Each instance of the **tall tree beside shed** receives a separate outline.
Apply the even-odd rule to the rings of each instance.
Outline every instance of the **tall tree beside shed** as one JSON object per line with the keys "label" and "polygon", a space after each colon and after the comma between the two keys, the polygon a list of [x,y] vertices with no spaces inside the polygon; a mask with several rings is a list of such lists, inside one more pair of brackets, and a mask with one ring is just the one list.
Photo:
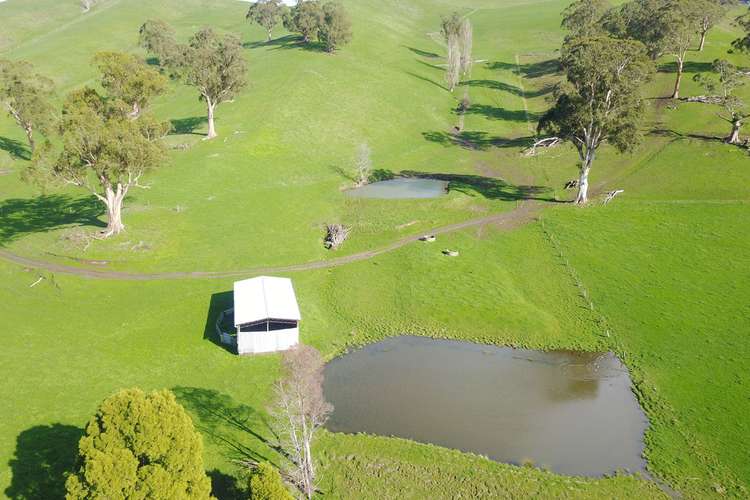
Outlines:
{"label": "tall tree beside shed", "polygon": [[341,46],[350,42],[352,38],[352,24],[348,14],[343,5],[337,2],[329,2],[323,5],[323,21],[320,26],[319,31],[319,39],[325,46],[327,52],[332,53]]}
{"label": "tall tree beside shed", "polygon": [[164,390],[147,394],[137,388],[121,391],[104,400],[86,428],[86,434],[79,442],[79,468],[66,482],[67,500],[99,498],[114,499],[136,498],[159,500],[187,499],[206,500],[210,498],[211,482],[204,470],[202,440],[190,417],[171,392]]}
{"label": "tall tree beside shed", "polygon": [[208,131],[206,139],[211,139],[217,137],[215,125],[215,109],[222,103],[233,99],[239,91],[246,86],[247,65],[242,52],[242,47],[240,39],[233,35],[220,36],[212,28],[204,28],[195,34],[190,40],[185,52],[184,67],[185,79],[188,84],[197,88],[200,94],[200,98],[207,106]]}
{"label": "tall tree beside shed", "polygon": [[578,152],[580,161],[580,175],[575,203],[584,204],[588,202],[589,175],[599,147],[606,142],[622,152],[630,150],[637,144],[643,112],[642,88],[653,74],[653,65],[646,53],[644,46],[639,41],[615,39],[607,36],[598,35],[592,37],[570,38],[563,47],[561,63],[567,79],[555,91],[556,103],[541,119],[538,128],[572,143]]}
{"label": "tall tree beside shed", "polygon": [[250,6],[245,18],[254,22],[265,29],[268,41],[272,40],[272,34],[273,30],[282,20],[288,9],[280,0],[258,0]]}
{"label": "tall tree beside shed", "polygon": [[56,111],[50,100],[54,92],[54,85],[51,80],[35,72],[33,67],[30,63],[23,61],[0,60],[0,102],[14,120],[23,130],[26,135],[32,155],[36,152],[35,131],[45,135],[54,131],[58,116]]}
{"label": "tall tree beside shed", "polygon": [[160,72],[150,67],[134,56],[130,54],[114,52],[101,52],[95,55],[94,61],[102,75],[101,84],[111,97],[119,99],[130,108],[128,115],[132,118],[138,118],[151,99],[161,94],[166,90],[168,81]]}
{"label": "tall tree beside shed", "polygon": [[102,238],[118,234],[124,230],[122,215],[123,201],[133,187],[145,187],[139,182],[146,172],[163,164],[166,159],[166,150],[161,140],[169,129],[168,125],[157,120],[145,113],[137,120],[132,120],[116,101],[101,95],[94,89],[86,88],[70,93],[65,100],[60,128],[62,151],[56,156],[50,151],[36,159],[30,168],[31,175],[43,178],[51,177],[61,182],[86,189],[105,206],[107,214],[107,227],[102,234]]}

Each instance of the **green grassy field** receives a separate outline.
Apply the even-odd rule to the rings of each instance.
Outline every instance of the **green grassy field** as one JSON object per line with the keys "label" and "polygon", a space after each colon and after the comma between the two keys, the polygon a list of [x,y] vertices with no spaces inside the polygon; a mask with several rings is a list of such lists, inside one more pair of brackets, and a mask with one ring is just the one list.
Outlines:
{"label": "green grassy field", "polygon": [[[176,84],[153,108],[176,126],[170,145],[189,144],[189,150],[171,152],[169,165],[149,175],[150,190],[136,192],[126,202],[126,233],[108,241],[95,241],[85,250],[69,237],[76,231],[94,232],[101,210],[80,191],[52,187],[44,192],[19,180],[26,163],[22,135],[6,117],[0,117],[0,247],[21,255],[83,267],[92,259],[109,262],[102,269],[137,272],[230,270],[305,263],[333,257],[322,246],[322,225],[337,220],[354,226],[352,237],[336,256],[372,249],[438,226],[514,210],[529,191],[542,199],[569,198],[561,186],[576,173],[574,152],[565,146],[530,157],[519,154],[559,77],[554,60],[563,35],[557,26],[565,1],[479,0],[354,0],[345,2],[354,19],[354,42],[334,56],[297,47],[279,30],[277,42],[264,45],[262,31],[244,22],[245,3],[227,0],[145,1],[107,0],[83,17],[74,2],[10,0],[1,4],[0,56],[29,60],[56,82],[60,96],[77,86],[97,84],[90,59],[97,50],[137,51],[137,28],[146,18],[161,17],[174,24],[182,38],[205,24],[241,34],[246,47],[251,85],[237,99],[218,108],[219,139],[201,142],[203,110],[193,90]],[[689,498],[747,497],[750,486],[749,428],[750,262],[747,250],[750,225],[750,160],[746,151],[710,138],[729,132],[710,106],[679,105],[649,99],[643,144],[632,154],[618,155],[605,147],[591,175],[596,191],[622,187],[626,192],[608,206],[545,205],[537,219],[509,227],[486,225],[440,236],[438,246],[413,244],[368,260],[329,269],[292,273],[303,314],[302,338],[331,358],[350,346],[404,333],[544,349],[615,350],[629,366],[652,427],[646,436],[649,473]],[[0,262],[0,324],[4,336],[0,356],[0,491],[10,498],[58,498],[83,427],[101,400],[121,387],[171,388],[193,416],[206,442],[205,462],[220,498],[242,497],[234,481],[242,475],[233,460],[247,456],[280,460],[267,444],[266,404],[279,368],[277,356],[238,358],[214,343],[210,333],[216,313],[231,300],[231,279],[138,282],[88,279]],[[597,479],[572,478],[397,439],[324,433],[318,445],[324,493],[335,498],[515,497],[620,498],[664,496],[655,481],[628,476]],[[343,195],[358,144],[369,143],[377,170],[450,175],[455,189],[447,197],[424,201],[351,200]],[[452,96],[442,87],[442,47],[435,38],[440,16],[458,8],[474,20],[476,65],[470,81]],[[711,33],[705,53],[691,53],[688,71],[703,70],[718,56],[748,67],[748,57],[724,52],[736,33],[728,21]],[[466,118],[466,135],[475,147],[455,143],[447,133],[457,120],[453,110],[467,87],[474,105]],[[651,98],[667,96],[674,75],[665,66],[647,90]],[[461,249],[458,260],[441,257],[441,248]],[[683,95],[700,92],[687,74]]]}

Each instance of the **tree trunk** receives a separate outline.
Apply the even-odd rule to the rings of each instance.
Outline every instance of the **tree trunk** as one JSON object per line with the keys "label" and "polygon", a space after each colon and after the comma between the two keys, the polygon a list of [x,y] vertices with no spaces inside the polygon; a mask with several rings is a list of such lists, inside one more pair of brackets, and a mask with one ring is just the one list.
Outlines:
{"label": "tree trunk", "polygon": [[33,156],[36,148],[35,141],[33,134],[33,127],[28,125],[25,129],[30,149],[31,155]]}
{"label": "tree trunk", "polygon": [[707,33],[707,30],[701,30],[701,37],[700,41],[699,48],[698,50],[701,52],[704,50]]}
{"label": "tree trunk", "polygon": [[587,149],[584,158],[582,162],[578,186],[578,193],[574,203],[580,205],[585,205],[588,201],[589,175],[594,158],[595,153],[591,149]]}
{"label": "tree trunk", "polygon": [[740,141],[740,131],[742,124],[742,120],[734,120],[732,123],[732,130],[730,136],[726,138],[726,142],[730,144],[738,144]]}
{"label": "tree trunk", "polygon": [[217,137],[217,134],[215,128],[214,118],[215,104],[209,99],[207,99],[208,128],[208,131],[206,139],[209,140]]}
{"label": "tree trunk", "polygon": [[675,85],[674,92],[672,96],[673,99],[679,99],[680,93],[680,89],[681,81],[683,74],[684,62],[681,57],[677,62],[678,66],[678,70]]}
{"label": "tree trunk", "polygon": [[140,116],[141,110],[140,104],[138,102],[134,102],[132,106],[132,110],[129,114],[128,112],[128,117],[132,119],[136,119]]}
{"label": "tree trunk", "polygon": [[107,220],[108,224],[102,236],[106,238],[120,233],[126,228],[122,222],[122,205],[126,192],[121,184],[117,184],[117,190],[113,189],[111,186],[106,188],[104,200],[107,210]]}
{"label": "tree trunk", "polygon": [[269,43],[272,39],[272,29],[267,29],[267,40]]}

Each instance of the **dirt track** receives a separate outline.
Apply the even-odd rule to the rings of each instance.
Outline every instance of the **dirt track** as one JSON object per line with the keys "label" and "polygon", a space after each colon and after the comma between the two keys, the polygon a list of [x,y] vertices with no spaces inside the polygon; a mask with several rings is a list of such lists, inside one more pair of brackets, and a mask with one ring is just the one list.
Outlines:
{"label": "dirt track", "polygon": [[[151,273],[135,273],[83,268],[24,257],[5,250],[0,249],[0,258],[28,268],[40,269],[55,273],[69,274],[86,278],[131,281],[154,281],[158,280],[223,278],[294,272],[337,267],[351,263],[367,260],[398,249],[415,242],[419,241],[419,236],[406,236],[383,247],[335,258],[285,266],[261,267],[230,271],[198,271]],[[468,228],[489,225],[506,229],[511,229],[529,222],[534,219],[545,203],[536,201],[525,201],[512,211],[487,216],[433,229],[424,234],[445,234]]]}

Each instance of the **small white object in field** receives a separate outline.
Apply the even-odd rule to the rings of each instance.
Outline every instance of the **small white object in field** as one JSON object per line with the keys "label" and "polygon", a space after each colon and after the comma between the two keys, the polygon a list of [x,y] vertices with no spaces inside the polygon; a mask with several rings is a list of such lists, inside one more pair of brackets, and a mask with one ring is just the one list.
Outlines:
{"label": "small white object in field", "polygon": [[450,257],[457,257],[460,255],[459,252],[460,251],[456,251],[447,249],[443,251],[443,254]]}
{"label": "small white object in field", "polygon": [[436,236],[434,235],[426,235],[420,238],[421,242],[422,241],[431,243],[436,241]]}

